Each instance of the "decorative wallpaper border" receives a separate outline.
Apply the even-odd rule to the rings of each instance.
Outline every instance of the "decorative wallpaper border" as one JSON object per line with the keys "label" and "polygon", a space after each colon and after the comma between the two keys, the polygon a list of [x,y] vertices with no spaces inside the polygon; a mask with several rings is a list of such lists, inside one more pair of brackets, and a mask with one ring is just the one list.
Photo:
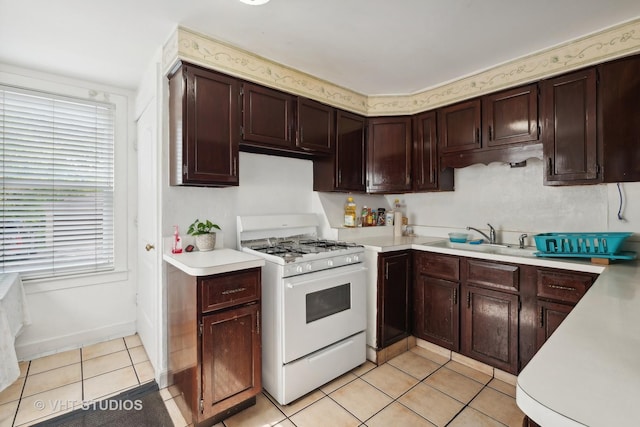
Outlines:
{"label": "decorative wallpaper border", "polygon": [[369,116],[377,116],[413,114],[499,90],[531,82],[587,66],[640,52],[640,18],[513,60],[476,74],[417,93],[379,96],[369,96],[355,92],[240,49],[217,41],[179,26],[163,48],[163,65],[166,72],[180,59],[251,81],[298,95],[310,98],[347,110]]}

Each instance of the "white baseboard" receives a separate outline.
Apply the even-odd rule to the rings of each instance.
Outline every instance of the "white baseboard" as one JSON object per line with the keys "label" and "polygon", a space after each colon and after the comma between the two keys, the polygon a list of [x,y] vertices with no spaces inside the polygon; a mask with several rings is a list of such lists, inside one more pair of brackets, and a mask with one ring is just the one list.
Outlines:
{"label": "white baseboard", "polygon": [[33,360],[40,357],[82,347],[116,338],[132,335],[136,333],[136,325],[135,321],[126,322],[74,333],[62,336],[53,337],[41,340],[16,344],[16,350],[17,356],[19,361],[29,360]]}

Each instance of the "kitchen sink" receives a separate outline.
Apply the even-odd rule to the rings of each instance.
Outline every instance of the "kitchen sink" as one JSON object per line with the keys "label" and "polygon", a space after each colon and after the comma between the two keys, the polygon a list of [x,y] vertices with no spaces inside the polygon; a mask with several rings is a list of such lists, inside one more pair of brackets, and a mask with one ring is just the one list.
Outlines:
{"label": "kitchen sink", "polygon": [[490,254],[516,256],[523,257],[537,257],[533,254],[538,251],[536,247],[529,247],[521,248],[517,245],[497,244],[492,244],[484,243],[480,244],[458,243],[454,243],[447,240],[423,244],[426,246],[433,247],[446,248],[465,251],[486,253]]}

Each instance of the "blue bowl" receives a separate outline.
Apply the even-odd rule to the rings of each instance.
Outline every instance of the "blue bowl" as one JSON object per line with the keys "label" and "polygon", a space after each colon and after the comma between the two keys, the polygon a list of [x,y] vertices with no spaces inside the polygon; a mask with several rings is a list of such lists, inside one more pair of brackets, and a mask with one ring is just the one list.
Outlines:
{"label": "blue bowl", "polygon": [[453,233],[448,233],[450,242],[457,243],[466,243],[468,239],[469,235],[466,233],[455,233],[451,232]]}

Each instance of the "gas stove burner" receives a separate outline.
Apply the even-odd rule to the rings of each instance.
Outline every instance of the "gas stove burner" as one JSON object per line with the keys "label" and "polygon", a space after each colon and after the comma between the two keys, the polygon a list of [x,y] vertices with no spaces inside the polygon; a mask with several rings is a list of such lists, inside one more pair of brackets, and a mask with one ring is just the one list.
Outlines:
{"label": "gas stove burner", "polygon": [[355,247],[359,246],[354,243],[333,240],[317,239],[305,239],[299,241],[300,245],[305,246],[310,246],[322,248],[326,248],[331,250],[335,250],[350,247]]}

